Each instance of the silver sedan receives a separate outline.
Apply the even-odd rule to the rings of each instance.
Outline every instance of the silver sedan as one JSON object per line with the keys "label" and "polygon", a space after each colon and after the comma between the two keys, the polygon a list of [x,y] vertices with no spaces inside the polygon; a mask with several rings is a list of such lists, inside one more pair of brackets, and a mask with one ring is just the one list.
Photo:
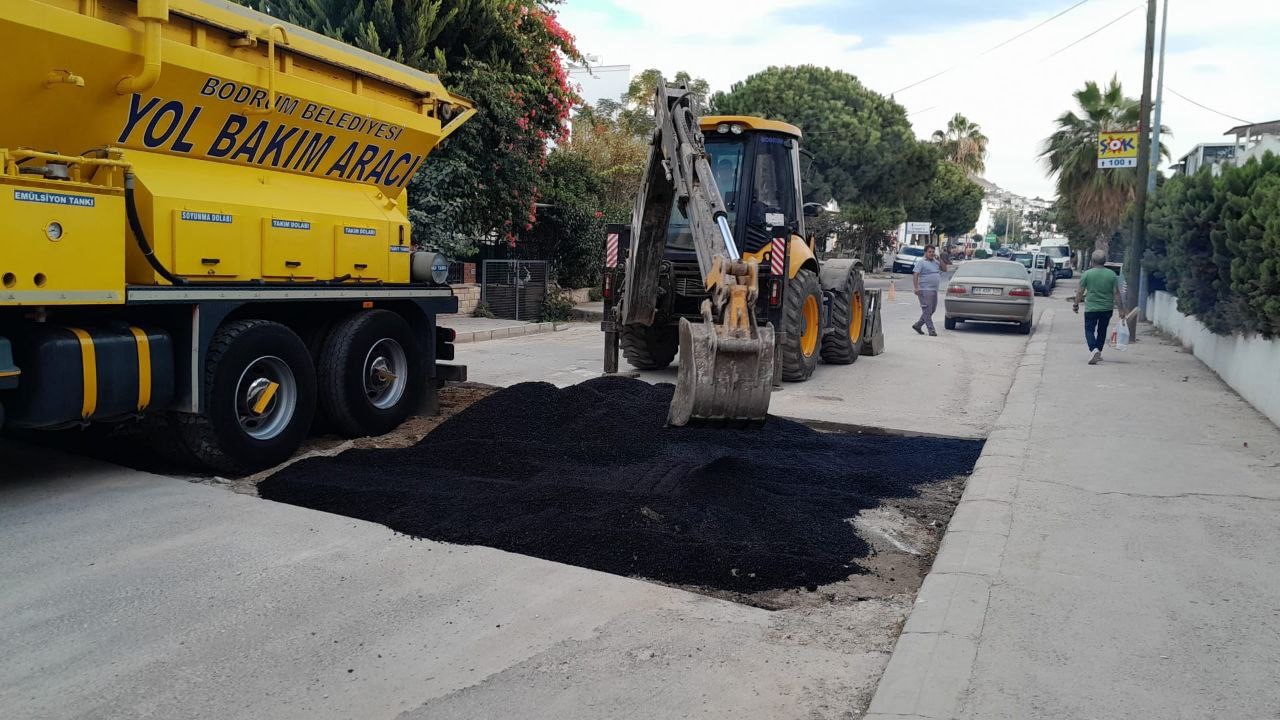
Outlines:
{"label": "silver sedan", "polygon": [[959,265],[946,287],[944,304],[945,327],[952,331],[960,321],[987,321],[1017,323],[1022,334],[1030,334],[1034,299],[1034,291],[1025,267],[1021,263],[1005,260],[994,259],[969,261]]}

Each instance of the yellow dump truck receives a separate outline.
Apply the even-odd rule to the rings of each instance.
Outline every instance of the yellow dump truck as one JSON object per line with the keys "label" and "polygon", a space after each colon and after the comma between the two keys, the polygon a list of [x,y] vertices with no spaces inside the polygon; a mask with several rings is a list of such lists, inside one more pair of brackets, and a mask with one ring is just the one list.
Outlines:
{"label": "yellow dump truck", "polygon": [[282,461],[295,451],[314,423],[349,436],[385,433],[431,397],[440,381],[465,375],[464,368],[439,363],[452,358],[452,332],[436,325],[437,314],[457,311],[442,255],[415,249],[406,212],[406,185],[431,151],[475,112],[471,102],[448,91],[437,78],[223,0],[3,0],[0,4],[0,43],[8,60],[0,78],[0,393],[0,428],[60,428],[97,422],[144,421],[178,452],[222,472],[246,472]]}

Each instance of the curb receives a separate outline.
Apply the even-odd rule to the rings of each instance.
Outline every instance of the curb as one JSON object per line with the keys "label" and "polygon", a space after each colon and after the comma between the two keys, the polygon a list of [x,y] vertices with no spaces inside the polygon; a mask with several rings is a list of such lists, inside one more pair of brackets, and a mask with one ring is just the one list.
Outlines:
{"label": "curb", "polygon": [[968,689],[992,588],[1000,572],[1012,520],[1012,507],[1027,458],[1031,424],[1035,413],[1035,396],[1042,379],[1046,352],[1055,312],[1051,309],[1043,312],[1017,369],[1005,403],[951,519],[931,569],[925,578],[863,720],[934,720],[959,717]]}
{"label": "curb", "polygon": [[540,322],[486,330],[457,332],[454,344],[470,343],[551,332],[565,329],[569,327],[569,323],[561,322]]}

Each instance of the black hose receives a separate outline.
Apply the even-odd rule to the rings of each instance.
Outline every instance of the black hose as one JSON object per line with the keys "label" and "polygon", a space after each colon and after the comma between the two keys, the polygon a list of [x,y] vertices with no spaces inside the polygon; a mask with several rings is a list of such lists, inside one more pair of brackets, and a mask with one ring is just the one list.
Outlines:
{"label": "black hose", "polygon": [[144,257],[158,275],[174,285],[187,285],[187,280],[174,275],[161,264],[147,240],[138,214],[134,192],[135,178],[133,172],[125,172],[125,199],[127,219],[129,227],[135,238],[137,244]]}

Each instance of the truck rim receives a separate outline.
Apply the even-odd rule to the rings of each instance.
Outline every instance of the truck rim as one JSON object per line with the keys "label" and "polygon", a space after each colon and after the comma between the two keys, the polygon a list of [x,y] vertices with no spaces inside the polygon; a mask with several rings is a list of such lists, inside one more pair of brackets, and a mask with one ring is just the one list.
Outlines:
{"label": "truck rim", "polygon": [[270,440],[281,434],[293,418],[297,401],[297,385],[292,370],[283,360],[275,356],[262,356],[250,363],[240,375],[235,394],[237,418],[241,429],[249,436],[257,440]]}
{"label": "truck rim", "polygon": [[387,409],[396,405],[404,395],[408,379],[406,355],[402,347],[395,339],[383,338],[373,344],[366,356],[362,373],[365,393],[371,404],[380,409]]}

